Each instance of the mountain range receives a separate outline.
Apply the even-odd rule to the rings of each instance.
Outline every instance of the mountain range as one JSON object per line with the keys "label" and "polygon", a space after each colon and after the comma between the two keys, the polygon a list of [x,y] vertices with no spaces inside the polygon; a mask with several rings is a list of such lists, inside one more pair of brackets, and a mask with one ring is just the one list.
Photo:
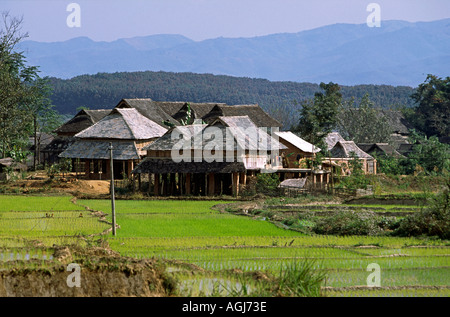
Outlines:
{"label": "mountain range", "polygon": [[80,37],[60,42],[46,42],[24,41],[19,44],[19,49],[23,51],[30,65],[38,65],[42,75],[65,79],[84,74],[143,71],[187,72],[269,79],[271,81],[287,81],[316,83],[332,81],[342,85],[372,84],[415,87],[426,79],[427,74],[432,74],[442,77],[450,76],[450,19],[436,21],[427,22],[382,21],[381,26],[371,28],[364,24],[335,24],[296,33],[283,33],[247,38],[218,38],[200,41],[194,41],[181,35],[164,34],[120,39],[110,42],[94,41],[86,37]]}

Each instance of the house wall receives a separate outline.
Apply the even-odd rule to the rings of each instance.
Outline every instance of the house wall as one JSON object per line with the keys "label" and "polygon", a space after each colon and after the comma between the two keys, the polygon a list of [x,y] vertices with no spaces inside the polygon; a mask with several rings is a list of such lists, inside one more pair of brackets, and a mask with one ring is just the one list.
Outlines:
{"label": "house wall", "polygon": [[285,167],[290,168],[298,168],[303,166],[299,166],[299,161],[296,157],[300,156],[300,160],[304,161],[305,158],[311,158],[315,156],[312,153],[304,152],[296,147],[290,143],[280,138],[279,141],[288,148],[279,150],[280,154],[280,155],[284,154]]}
{"label": "house wall", "polygon": [[[377,174],[376,161],[377,160],[371,159],[366,159],[362,158],[364,159],[360,159],[362,163],[362,169],[365,174]],[[349,175],[350,175],[349,162],[352,160],[349,158],[331,158],[332,162],[337,164],[342,167],[341,174],[342,176]],[[324,160],[327,164],[330,160],[330,158],[325,158]]]}

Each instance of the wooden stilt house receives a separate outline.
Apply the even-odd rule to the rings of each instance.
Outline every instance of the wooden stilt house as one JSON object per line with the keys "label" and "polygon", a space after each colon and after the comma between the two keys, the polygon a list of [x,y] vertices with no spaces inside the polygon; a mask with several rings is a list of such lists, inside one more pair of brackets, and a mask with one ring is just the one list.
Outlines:
{"label": "wooden stilt house", "polygon": [[[51,165],[59,160],[59,154],[61,153],[77,140],[73,137],[78,133],[91,126],[99,121],[111,112],[111,109],[100,109],[98,110],[81,110],[71,119],[53,131],[57,136],[47,145],[41,150],[43,157],[43,161],[45,165]],[[75,171],[79,165],[85,163],[74,159],[73,164]]]}
{"label": "wooden stilt house", "polygon": [[[248,173],[259,172],[273,168],[278,161],[273,159],[274,154],[285,147],[265,131],[257,127],[248,116],[233,116],[231,117],[219,117],[209,124],[195,123],[191,125],[174,127],[157,140],[144,148],[147,152],[147,157],[133,170],[134,174],[149,173],[149,179],[153,179],[153,192],[154,196],[165,195],[231,195],[238,196],[240,184],[245,184]],[[148,186],[151,192],[152,187]]]}
{"label": "wooden stilt house", "polygon": [[140,113],[134,108],[115,108],[109,114],[95,124],[75,135],[76,141],[60,154],[60,157],[83,160],[84,162],[84,173],[87,179],[110,179],[110,157],[109,146],[111,141],[113,146],[114,172],[114,178],[118,179],[127,177],[131,177],[131,172],[136,164],[144,157],[146,153],[143,148],[165,133],[167,129],[147,118]]}

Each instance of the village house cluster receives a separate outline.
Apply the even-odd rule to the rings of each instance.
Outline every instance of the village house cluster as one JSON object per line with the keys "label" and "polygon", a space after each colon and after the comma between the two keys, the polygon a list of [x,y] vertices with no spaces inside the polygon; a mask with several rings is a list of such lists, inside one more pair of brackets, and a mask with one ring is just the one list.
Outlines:
{"label": "village house cluster", "polygon": [[[324,158],[320,166],[311,166],[310,161],[322,150],[289,131],[280,131],[281,124],[269,115],[257,104],[241,105],[228,105],[221,103],[163,102],[147,99],[123,99],[112,109],[82,110],[55,131],[57,136],[41,150],[44,164],[52,164],[61,158],[72,159],[73,171],[89,179],[110,180],[110,143],[113,147],[114,179],[137,179],[140,187],[144,180],[149,183],[148,190],[155,195],[239,195],[240,185],[246,185],[250,176],[260,173],[277,173],[283,183],[301,187],[308,183],[323,188],[327,187],[334,173],[347,174],[352,152],[362,161],[364,172],[376,174],[376,160],[352,141],[346,141],[336,132],[329,134],[325,140],[331,157]],[[365,145],[366,150],[378,150],[385,145]]]}

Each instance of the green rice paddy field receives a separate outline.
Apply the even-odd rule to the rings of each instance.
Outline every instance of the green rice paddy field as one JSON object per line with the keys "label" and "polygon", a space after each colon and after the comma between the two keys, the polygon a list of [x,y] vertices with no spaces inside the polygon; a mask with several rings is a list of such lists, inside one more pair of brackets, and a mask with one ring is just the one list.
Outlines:
{"label": "green rice paddy field", "polygon": [[[223,201],[145,200],[116,200],[116,222],[120,226],[115,237],[108,233],[104,237],[112,249],[124,256],[140,258],[157,257],[196,265],[215,277],[223,276],[232,269],[239,269],[245,272],[258,270],[275,274],[288,262],[314,259],[315,267],[326,271],[327,277],[323,287],[325,296],[450,296],[450,245],[448,241],[414,238],[351,236],[344,237],[332,236],[312,236],[281,228],[266,220],[257,220],[247,217],[223,213],[210,208]],[[107,200],[80,200],[73,202],[69,196],[43,197],[2,195],[0,199],[0,269],[12,266],[12,260],[29,258],[48,259],[53,244],[79,243],[79,236],[87,237],[103,232],[111,226],[101,221],[85,208],[108,213],[106,220],[111,221],[111,203]],[[365,288],[370,273],[367,269],[372,262],[380,266],[380,288]],[[177,277],[183,286],[198,287],[189,276],[178,273]],[[198,294],[191,289],[188,294]],[[40,247],[36,248],[36,241],[40,242]]]}

